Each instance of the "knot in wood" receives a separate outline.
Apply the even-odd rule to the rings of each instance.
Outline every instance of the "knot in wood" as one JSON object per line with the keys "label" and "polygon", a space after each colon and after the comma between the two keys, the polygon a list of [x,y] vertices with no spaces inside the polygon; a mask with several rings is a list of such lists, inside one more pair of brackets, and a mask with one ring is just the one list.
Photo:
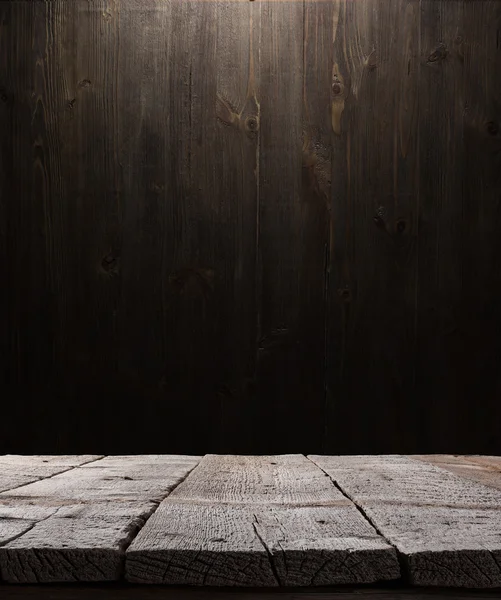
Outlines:
{"label": "knot in wood", "polygon": [[341,83],[339,82],[334,82],[332,85],[332,90],[334,95],[339,95],[342,93],[343,89],[343,87]]}
{"label": "knot in wood", "polygon": [[488,134],[490,135],[495,136],[499,133],[499,128],[497,123],[493,121],[489,121],[486,126]]}
{"label": "knot in wood", "polygon": [[342,301],[347,303],[351,301],[351,293],[349,287],[344,287],[346,288],[340,289],[338,290],[338,294],[342,300]]}
{"label": "knot in wood", "polygon": [[402,233],[404,232],[406,228],[406,224],[405,220],[401,219],[397,221],[396,226],[397,232],[401,234]]}
{"label": "knot in wood", "polygon": [[445,59],[447,54],[447,49],[445,45],[441,44],[429,55],[427,63],[432,63]]}
{"label": "knot in wood", "polygon": [[104,256],[101,262],[101,266],[103,270],[110,275],[118,273],[119,267],[119,257],[115,256],[112,252]]}
{"label": "knot in wood", "polygon": [[248,132],[255,132],[259,130],[259,125],[258,118],[255,116],[248,116],[245,122],[245,126]]}

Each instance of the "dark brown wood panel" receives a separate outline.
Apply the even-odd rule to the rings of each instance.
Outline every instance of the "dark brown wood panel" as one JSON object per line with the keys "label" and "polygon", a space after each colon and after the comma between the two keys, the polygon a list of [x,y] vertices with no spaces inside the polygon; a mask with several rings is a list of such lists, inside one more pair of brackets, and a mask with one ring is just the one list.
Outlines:
{"label": "dark brown wood panel", "polygon": [[66,223],[73,208],[69,201],[71,181],[77,171],[67,154],[74,131],[71,121],[72,62],[66,60],[64,48],[71,36],[75,15],[69,4],[19,2],[8,7],[2,7],[2,45],[6,53],[1,73],[2,101],[2,120],[6,127],[2,131],[2,199],[3,215],[2,232],[6,277],[2,282],[3,294],[7,296],[6,325],[1,337],[9,349],[3,366],[4,400],[9,407],[8,419],[2,419],[2,439],[12,439],[12,432],[23,428],[23,451],[29,452],[67,443],[65,430],[51,428],[53,421],[70,419],[63,383],[68,349],[68,326],[71,316],[74,288],[69,284],[73,271],[71,243],[72,237]]}
{"label": "dark brown wood panel", "polygon": [[[501,3],[493,0],[478,2],[466,2],[464,6],[464,43],[464,155],[463,170],[459,166],[456,173],[463,173],[463,219],[461,231],[462,279],[460,320],[457,325],[464,350],[462,364],[459,370],[463,392],[461,407],[463,433],[453,432],[459,438],[456,452],[468,453],[501,454],[499,428],[501,417],[500,393],[501,389],[501,197],[501,81],[498,75],[501,69]],[[451,397],[451,411],[457,402]]]}
{"label": "dark brown wood panel", "polygon": [[214,233],[216,260],[218,265],[217,286],[218,350],[214,380],[218,421],[215,425],[213,448],[218,452],[252,452],[255,420],[255,386],[257,321],[257,245],[259,149],[260,126],[259,83],[260,5],[246,0],[218,0],[216,12],[217,36],[215,60],[216,94],[215,105],[216,127],[214,148],[206,146],[203,151],[214,156],[214,177],[212,191],[215,214]]}
{"label": "dark brown wood panel", "polygon": [[500,418],[501,306],[500,135],[501,0],[115,0],[31,1],[0,2],[0,326],[1,394],[8,408],[0,424],[0,452],[192,452],[269,453],[292,452],[468,452],[501,453]]}
{"label": "dark brown wood panel", "polygon": [[339,13],[334,24],[334,65],[332,73],[333,192],[332,197],[332,237],[329,286],[329,340],[327,352],[329,423],[326,451],[356,452],[383,452],[410,447],[414,428],[412,398],[414,379],[415,316],[416,308],[416,249],[419,170],[417,148],[420,4],[413,0],[348,2],[339,2]]}
{"label": "dark brown wood panel", "polygon": [[464,172],[463,115],[465,108],[464,85],[464,3],[438,0],[425,0],[421,5],[420,90],[419,147],[422,176],[419,181],[418,264],[418,311],[416,325],[417,338],[416,371],[416,395],[421,409],[416,416],[416,427],[421,434],[415,448],[432,447],[438,451],[453,450],[463,447],[467,440],[461,443],[465,422],[464,402],[467,396],[464,387],[464,369],[468,368],[464,361],[468,354],[468,348],[458,328],[463,281],[462,277],[463,177]]}
{"label": "dark brown wood panel", "polygon": [[[322,40],[303,41],[307,28],[302,2],[261,1],[261,40],[260,55],[261,73],[260,96],[261,118],[259,181],[260,216],[259,221],[260,291],[257,385],[258,415],[254,432],[263,452],[287,452],[300,447],[320,447],[322,441],[324,406],[323,366],[324,362],[324,311],[325,281],[324,274],[326,229],[324,192],[316,188],[315,173],[306,164],[312,156],[311,144],[320,139],[314,129],[323,123],[324,102],[312,103],[314,72],[305,71],[305,60],[312,55]],[[320,71],[327,65],[320,46]]]}
{"label": "dark brown wood panel", "polygon": [[[12,149],[13,131],[12,108],[12,89],[8,84],[13,75],[9,71],[9,59],[10,49],[11,12],[9,3],[1,3],[0,8],[0,127],[3,134],[0,138],[0,279],[4,282],[10,281],[13,270],[13,265],[9,263],[9,247],[10,241],[8,237],[7,222],[11,213],[8,201],[12,184],[8,178],[9,174],[13,175],[13,154]],[[9,399],[9,392],[15,384],[15,355],[11,338],[13,332],[10,326],[12,299],[4,292],[0,297],[0,360],[3,367],[1,373],[0,385]],[[0,436],[3,432],[3,427],[0,431]]]}
{"label": "dark brown wood panel", "polygon": [[[325,430],[326,406],[326,370],[325,354],[328,340],[327,319],[327,296],[329,281],[329,260],[331,228],[332,150],[331,110],[333,57],[332,46],[332,25],[339,13],[339,2],[319,2],[304,3],[303,60],[303,106],[302,123],[303,127],[301,201],[299,217],[301,224],[301,237],[298,241],[301,249],[300,263],[298,267],[300,296],[299,326],[301,350],[298,376],[301,382],[296,391],[292,391],[291,399],[297,406],[299,427],[306,426],[309,430],[304,447],[323,447]],[[295,435],[302,438],[300,429]],[[309,420],[302,422],[307,414]]]}
{"label": "dark brown wood panel", "polygon": [[[71,90],[68,106],[71,115],[74,137],[65,152],[70,162],[76,166],[76,175],[67,177],[69,187],[67,201],[72,207],[63,226],[69,233],[68,245],[72,258],[72,273],[65,286],[73,293],[67,331],[66,365],[61,386],[71,418],[67,427],[73,443],[80,448],[85,447],[92,436],[94,446],[109,450],[107,442],[112,421],[115,443],[119,447],[125,433],[122,427],[122,402],[126,402],[124,386],[118,385],[118,333],[117,326],[122,280],[123,221],[124,205],[124,174],[119,162],[121,104],[119,58],[121,47],[119,6],[111,0],[101,0],[94,3],[77,3],[72,10],[75,19],[73,35],[62,50],[71,68]],[[63,429],[68,420],[60,419],[60,425]]]}

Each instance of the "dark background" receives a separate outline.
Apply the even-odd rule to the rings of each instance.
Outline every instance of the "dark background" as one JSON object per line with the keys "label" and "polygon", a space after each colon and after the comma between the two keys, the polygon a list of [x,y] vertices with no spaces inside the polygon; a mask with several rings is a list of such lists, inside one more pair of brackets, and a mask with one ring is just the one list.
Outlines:
{"label": "dark background", "polygon": [[492,0],[75,0],[0,2],[0,201],[1,453],[410,453],[414,452],[501,453],[501,1]]}

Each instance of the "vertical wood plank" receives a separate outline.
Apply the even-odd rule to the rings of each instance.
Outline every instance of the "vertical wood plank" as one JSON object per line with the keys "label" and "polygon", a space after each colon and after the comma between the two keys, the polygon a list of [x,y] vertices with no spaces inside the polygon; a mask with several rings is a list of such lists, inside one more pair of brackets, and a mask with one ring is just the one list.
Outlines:
{"label": "vertical wood plank", "polygon": [[[150,451],[163,452],[165,423],[191,423],[189,436],[183,427],[173,427],[169,435],[169,451],[178,452],[184,447],[204,449],[210,442],[216,416],[215,372],[218,356],[218,331],[216,277],[214,258],[216,227],[214,199],[215,76],[214,67],[215,33],[215,2],[203,2],[182,2],[128,3],[124,9],[126,16],[120,35],[132,43],[122,53],[124,124],[128,129],[123,158],[127,167],[124,235],[126,239],[123,263],[124,288],[120,328],[122,343],[120,372],[124,381],[128,373],[131,402],[138,403],[143,395],[147,398],[141,430],[141,444]],[[130,86],[125,79],[131,77],[140,86]]]}
{"label": "vertical wood plank", "polygon": [[159,423],[164,422],[166,399],[163,384],[166,356],[166,335],[163,294],[166,284],[165,245],[175,234],[169,226],[169,209],[176,201],[170,185],[172,148],[170,142],[172,121],[176,118],[170,111],[174,90],[169,56],[173,37],[171,3],[155,1],[146,3],[135,0],[120,3],[118,75],[118,118],[120,135],[119,160],[123,181],[121,195],[122,229],[122,247],[120,255],[120,295],[115,321],[117,341],[115,387],[121,391],[117,402],[132,406],[141,406],[132,420],[122,424],[123,448],[127,448],[136,435],[139,446],[146,448],[145,432],[149,430],[151,450],[157,452],[163,446],[159,438]]}
{"label": "vertical wood plank", "polygon": [[259,180],[260,213],[259,222],[260,281],[260,334],[258,350],[258,406],[260,429],[255,433],[266,440],[262,452],[286,452],[290,449],[320,447],[324,402],[323,381],[323,327],[324,285],[323,269],[325,232],[321,220],[322,212],[321,199],[314,198],[302,181],[303,143],[304,48],[303,3],[274,1],[261,2],[261,134]]}
{"label": "vertical wood plank", "polygon": [[457,451],[462,444],[461,436],[469,437],[463,430],[465,391],[460,379],[467,365],[464,360],[469,351],[458,329],[463,289],[462,262],[463,185],[465,174],[463,137],[464,87],[464,33],[463,12],[465,3],[430,0],[421,0],[421,28],[420,121],[419,125],[421,169],[418,250],[418,293],[416,377],[416,392],[421,411],[416,416],[415,426],[419,437],[418,449],[438,451]]}
{"label": "vertical wood plank", "polygon": [[[12,12],[10,3],[0,3],[0,129],[4,132],[0,139],[0,277],[3,282],[12,282],[12,266],[7,224],[9,217],[12,213],[12,206],[8,199],[11,195],[13,167],[13,155],[12,138],[13,118],[12,112],[13,100],[13,92],[8,58],[11,47],[12,33]],[[2,366],[0,378],[0,392],[7,401],[11,401],[15,380],[15,355],[12,337],[12,303],[8,293],[2,293],[0,297],[0,359]],[[5,452],[5,434],[3,426],[0,430],[0,453]]]}
{"label": "vertical wood plank", "polygon": [[218,331],[216,392],[219,403],[212,409],[219,412],[219,418],[211,445],[217,452],[251,452],[251,436],[258,425],[252,422],[254,411],[257,322],[256,286],[257,275],[258,164],[260,128],[259,78],[260,6],[247,0],[218,0],[216,8],[217,40],[215,52],[215,78],[216,88],[215,115],[217,120],[213,148],[205,146],[205,152],[214,157],[213,209],[215,215],[214,258],[218,268],[216,283],[218,295],[217,306]]}
{"label": "vertical wood plank", "polygon": [[309,414],[309,420],[304,422],[308,426],[307,444],[322,447],[325,426],[326,372],[325,356],[327,339],[326,320],[326,307],[328,284],[328,266],[330,247],[330,220],[332,184],[332,121],[331,114],[333,55],[332,34],[333,24],[339,17],[339,3],[316,0],[304,3],[303,84],[303,141],[301,201],[298,214],[301,224],[301,235],[297,242],[301,247],[300,262],[298,266],[300,293],[299,303],[300,309],[299,315],[302,351],[301,364],[307,355],[309,359],[301,365],[300,377],[305,378],[302,387],[297,391],[304,396],[298,403],[303,415]]}
{"label": "vertical wood plank", "polygon": [[[92,3],[78,2],[73,4],[71,10],[75,20],[73,35],[61,49],[72,68],[67,108],[70,112],[74,138],[65,151],[68,162],[74,164],[76,172],[67,171],[66,182],[70,191],[71,206],[65,226],[72,266],[72,280],[68,283],[71,293],[71,301],[66,328],[67,345],[64,374],[58,383],[66,406],[70,402],[69,415],[60,420],[70,427],[72,448],[87,448],[92,434],[93,447],[118,451],[121,443],[121,403],[127,399],[118,383],[117,370],[118,354],[117,315],[121,290],[121,268],[123,209],[122,185],[122,168],[119,163],[120,123],[119,53],[126,40],[120,40],[120,3],[115,0],[100,0]],[[110,423],[114,423],[113,446],[109,436]]]}
{"label": "vertical wood plank", "polygon": [[6,160],[5,165],[9,170],[3,204],[6,228],[4,233],[5,255],[8,266],[8,322],[5,334],[8,345],[9,358],[6,364],[7,401],[11,408],[8,430],[1,436],[8,448],[12,443],[12,423],[19,422],[25,413],[31,416],[24,430],[27,438],[23,451],[52,449],[57,451],[64,442],[64,431],[54,433],[50,441],[42,434],[58,414],[65,414],[64,406],[60,411],[61,396],[58,384],[65,371],[62,367],[67,347],[65,330],[71,298],[67,289],[72,276],[67,248],[70,234],[66,228],[69,205],[67,178],[73,172],[63,155],[67,145],[69,78],[70,73],[62,50],[70,35],[73,16],[69,6],[63,3],[12,3],[3,21],[8,17],[10,33],[6,40],[8,64],[2,72],[4,90],[2,108],[8,111],[10,124],[8,128],[10,139],[3,147]]}
{"label": "vertical wood plank", "polygon": [[498,75],[501,67],[501,4],[493,0],[483,0],[479,2],[465,2],[464,7],[464,97],[465,101],[464,122],[463,216],[462,231],[462,301],[460,321],[458,327],[464,345],[467,350],[460,374],[465,395],[460,412],[464,429],[458,434],[458,450],[464,453],[500,454],[499,436],[501,379],[499,367],[501,359],[501,235],[501,82]]}
{"label": "vertical wood plank", "polygon": [[410,403],[410,393],[413,388],[416,269],[415,239],[417,234],[418,180],[418,95],[419,3],[414,0],[374,1],[339,2],[339,18],[333,22],[334,50],[332,115],[333,147],[332,235],[329,287],[329,343],[327,354],[329,421],[327,451],[360,452],[370,448],[371,453],[400,450],[412,444],[414,407]]}

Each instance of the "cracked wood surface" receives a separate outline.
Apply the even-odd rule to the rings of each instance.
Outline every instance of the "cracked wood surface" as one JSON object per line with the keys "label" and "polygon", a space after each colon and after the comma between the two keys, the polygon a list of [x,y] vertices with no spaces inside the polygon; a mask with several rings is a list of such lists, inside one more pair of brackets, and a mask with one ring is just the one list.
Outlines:
{"label": "cracked wood surface", "polygon": [[313,463],[301,455],[257,456],[226,456],[206,455],[195,470],[159,507],[140,532],[126,553],[126,578],[130,582],[208,585],[277,586],[331,585],[345,583],[367,583],[398,578],[400,574],[396,553],[361,515],[356,508]]}
{"label": "cracked wood surface", "polygon": [[198,463],[198,456],[114,456],[106,457],[43,480],[0,494],[0,576],[3,581],[17,583],[96,581],[119,580],[122,576],[125,550],[137,531],[162,500]]}
{"label": "cracked wood surface", "polygon": [[403,456],[310,456],[311,460],[325,471],[347,495],[355,502],[383,536],[396,547],[406,566],[406,576],[413,585],[483,588],[501,587],[501,491],[465,478],[431,464]]}
{"label": "cracked wood surface", "polygon": [[[365,583],[399,577],[397,554],[405,568],[401,575],[413,585],[501,588],[501,457],[444,455],[384,456],[288,456],[241,456],[207,455],[202,459],[190,456],[0,456],[0,482],[15,473],[14,488],[0,493],[0,572],[4,581],[21,583],[127,580],[132,583],[197,584],[211,586],[318,586]],[[20,483],[36,477],[46,478],[27,484]]]}
{"label": "cracked wood surface", "polygon": [[34,456],[16,455],[5,455],[0,457],[0,492],[10,490],[63,472],[84,464],[102,458],[98,455],[62,456],[42,455]]}

